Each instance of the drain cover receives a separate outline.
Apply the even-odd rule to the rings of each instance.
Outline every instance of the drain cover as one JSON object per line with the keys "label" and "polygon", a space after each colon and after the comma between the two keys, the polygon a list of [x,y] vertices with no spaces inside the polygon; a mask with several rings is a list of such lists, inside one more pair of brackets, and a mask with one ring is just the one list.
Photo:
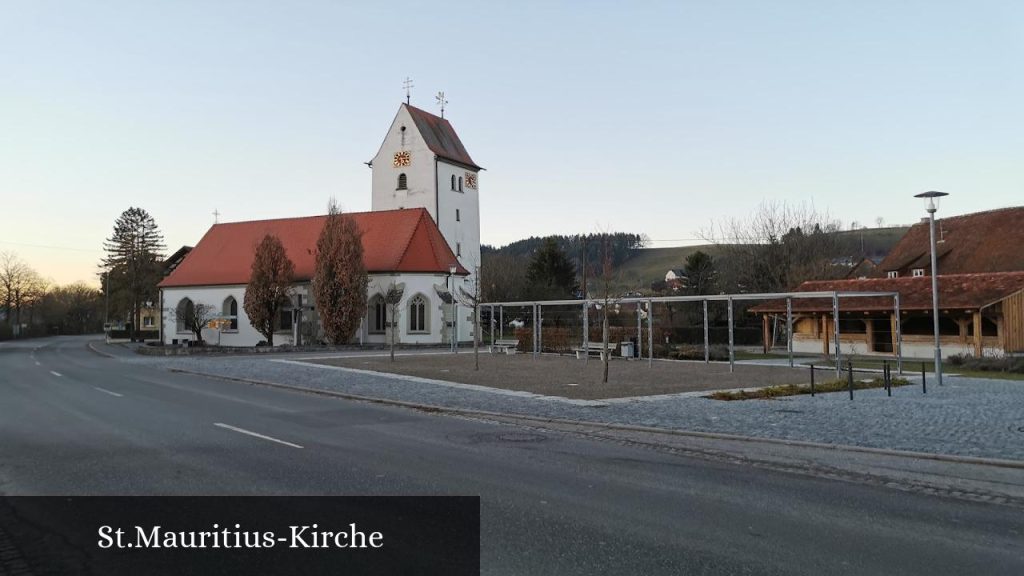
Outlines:
{"label": "drain cover", "polygon": [[505,442],[527,443],[532,442],[543,442],[548,438],[541,434],[521,432],[512,432],[498,435],[498,440]]}

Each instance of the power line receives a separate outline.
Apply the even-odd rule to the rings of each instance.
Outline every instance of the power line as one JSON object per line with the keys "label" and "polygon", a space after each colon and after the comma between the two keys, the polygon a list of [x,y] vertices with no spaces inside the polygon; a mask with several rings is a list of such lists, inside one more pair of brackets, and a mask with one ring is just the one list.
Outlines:
{"label": "power line", "polygon": [[65,246],[43,245],[0,240],[0,244],[7,244],[17,246],[48,249],[72,251],[80,252],[95,253],[103,252],[103,249],[91,249],[77,248]]}

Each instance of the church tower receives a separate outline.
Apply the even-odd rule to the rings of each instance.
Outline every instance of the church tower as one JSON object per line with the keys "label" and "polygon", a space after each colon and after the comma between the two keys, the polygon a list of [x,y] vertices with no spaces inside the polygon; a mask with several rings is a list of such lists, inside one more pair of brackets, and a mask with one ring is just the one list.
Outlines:
{"label": "church tower", "polygon": [[471,291],[480,262],[479,174],[482,169],[474,163],[449,121],[408,104],[402,103],[377,154],[370,163],[372,170],[372,211],[380,211],[423,207],[429,212],[460,262],[471,274],[465,288]]}

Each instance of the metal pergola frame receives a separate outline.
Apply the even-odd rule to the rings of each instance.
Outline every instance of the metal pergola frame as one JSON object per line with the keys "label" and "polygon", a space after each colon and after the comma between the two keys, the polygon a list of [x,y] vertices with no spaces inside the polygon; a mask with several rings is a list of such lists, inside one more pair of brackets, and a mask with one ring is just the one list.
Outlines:
{"label": "metal pergola frame", "polygon": [[[726,302],[728,307],[729,358],[730,372],[735,370],[734,319],[734,302],[739,301],[759,301],[786,300],[787,349],[790,367],[794,366],[793,351],[793,300],[810,299],[831,299],[832,307],[834,340],[833,355],[837,377],[840,377],[842,357],[839,326],[840,300],[846,298],[873,298],[888,297],[893,299],[896,345],[893,352],[896,359],[898,373],[902,374],[902,343],[900,297],[898,292],[817,291],[813,292],[798,292],[680,296],[608,298],[607,303],[616,305],[633,304],[637,305],[638,335],[641,327],[641,306],[646,303],[648,310],[648,338],[647,357],[649,366],[653,365],[653,305],[659,303],[702,303],[705,362],[710,362],[708,302]],[[494,308],[498,307],[500,339],[504,334],[504,307],[530,308],[533,322],[533,355],[536,359],[540,355],[542,334],[541,326],[544,306],[582,306],[583,328],[583,348],[589,344],[589,310],[591,306],[606,304],[605,298],[559,300],[496,302],[481,303],[481,307],[489,307],[491,323],[495,319]],[[491,344],[495,343],[495,331],[491,329]],[[641,347],[640,354],[642,358],[642,339],[638,339]]]}

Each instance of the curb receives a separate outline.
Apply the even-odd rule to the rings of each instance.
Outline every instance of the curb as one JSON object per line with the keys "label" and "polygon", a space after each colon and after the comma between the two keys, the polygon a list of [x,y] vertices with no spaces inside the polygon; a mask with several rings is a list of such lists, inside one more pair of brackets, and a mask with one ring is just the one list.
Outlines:
{"label": "curb", "polygon": [[404,401],[379,398],[252,379],[218,375],[196,371],[173,368],[168,371],[229,381],[318,395],[385,405],[404,407],[426,412],[452,414],[461,416],[503,418],[539,423],[547,423],[582,426],[600,429],[641,432],[708,439],[727,440],[864,453],[937,461],[1018,469],[1024,469],[1024,461],[920,452],[892,449],[757,437],[720,433],[680,430],[644,426],[542,417],[489,411],[447,407]]}
{"label": "curb", "polygon": [[108,358],[116,358],[116,356],[106,352],[101,351],[97,349],[93,346],[93,342],[86,342],[86,347],[92,352],[100,356]]}

